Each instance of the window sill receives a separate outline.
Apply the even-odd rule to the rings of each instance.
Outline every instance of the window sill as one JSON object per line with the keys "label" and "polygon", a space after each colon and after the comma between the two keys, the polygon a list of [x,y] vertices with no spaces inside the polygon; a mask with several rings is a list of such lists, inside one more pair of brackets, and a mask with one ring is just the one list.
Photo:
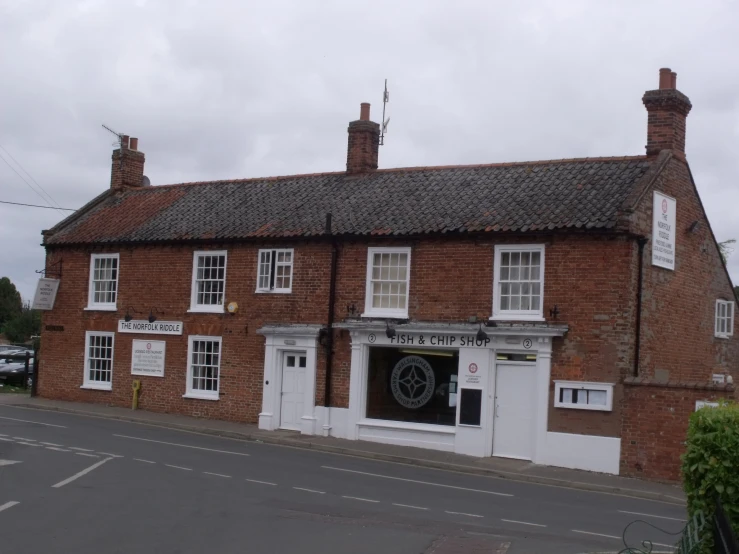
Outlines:
{"label": "window sill", "polygon": [[370,318],[393,319],[408,319],[408,314],[409,313],[405,312],[372,311],[363,313],[360,317],[369,319]]}
{"label": "window sill", "polygon": [[546,321],[544,317],[540,315],[518,315],[513,314],[509,315],[497,315],[489,317],[489,321],[503,322],[507,321],[536,322],[544,322]]}
{"label": "window sill", "polygon": [[106,311],[113,312],[118,311],[117,306],[113,305],[109,306],[99,305],[101,306],[88,306],[83,309],[85,311]]}
{"label": "window sill", "polygon": [[271,290],[261,289],[257,289],[254,294],[291,294],[293,290],[289,289],[279,289]]}
{"label": "window sill", "polygon": [[216,396],[208,395],[201,395],[192,393],[188,393],[183,395],[183,398],[202,400],[214,401],[218,401],[220,397]]}
{"label": "window sill", "polygon": [[581,410],[598,411],[611,412],[612,409],[605,406],[588,405],[566,404],[555,403],[554,408],[574,409]]}
{"label": "window sill", "polygon": [[193,307],[187,310],[187,313],[191,313],[214,314],[221,314],[226,312],[223,306],[219,306],[218,308],[214,309],[193,308]]}
{"label": "window sill", "polygon": [[723,334],[715,334],[714,336],[715,338],[724,339],[731,339],[733,335]]}
{"label": "window sill", "polygon": [[422,423],[402,422],[387,420],[367,419],[363,419],[357,422],[357,426],[366,427],[391,429],[412,431],[431,432],[447,434],[456,434],[456,426],[438,425]]}
{"label": "window sill", "polygon": [[88,384],[84,384],[79,388],[84,389],[91,390],[108,391],[112,391],[112,385],[100,385]]}

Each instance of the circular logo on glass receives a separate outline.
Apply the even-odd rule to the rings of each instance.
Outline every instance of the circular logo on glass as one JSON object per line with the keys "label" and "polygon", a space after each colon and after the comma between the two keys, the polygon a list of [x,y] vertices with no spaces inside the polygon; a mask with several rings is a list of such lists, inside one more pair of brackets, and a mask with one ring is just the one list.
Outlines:
{"label": "circular logo on glass", "polygon": [[418,356],[407,356],[399,361],[395,366],[391,375],[391,389],[394,397],[398,403],[407,408],[417,409],[429,402],[433,395],[435,388],[435,379],[433,369],[427,361]]}

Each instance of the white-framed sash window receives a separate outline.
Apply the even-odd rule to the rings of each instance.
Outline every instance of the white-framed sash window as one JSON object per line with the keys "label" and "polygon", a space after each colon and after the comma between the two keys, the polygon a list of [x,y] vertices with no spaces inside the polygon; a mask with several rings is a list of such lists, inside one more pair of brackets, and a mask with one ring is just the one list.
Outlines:
{"label": "white-framed sash window", "polygon": [[193,335],[189,337],[188,348],[187,384],[185,397],[212,400],[218,400],[219,396],[220,372],[220,367],[222,351],[222,337]]}
{"label": "white-framed sash window", "polygon": [[223,251],[194,251],[191,296],[191,304],[190,311],[195,312],[223,313],[224,309],[224,303],[226,276],[227,252]]}
{"label": "white-framed sash window", "polygon": [[291,293],[292,289],[292,284],[294,253],[294,249],[259,249],[258,262],[257,285],[256,292],[263,293]]}
{"label": "white-framed sash window", "polygon": [[516,320],[543,321],[543,304],[545,253],[544,244],[535,245],[496,245],[494,260],[493,313],[491,319],[496,320]]}
{"label": "white-framed sash window", "polygon": [[364,317],[408,318],[408,310],[411,249],[407,247],[389,247],[385,248],[369,247],[368,252]]}
{"label": "white-framed sash window", "polygon": [[715,321],[715,336],[721,338],[730,338],[733,334],[735,305],[734,301],[716,300]]}
{"label": "white-framed sash window", "polygon": [[107,254],[91,254],[87,310],[108,310],[115,311],[117,308],[117,300],[119,269],[119,253]]}
{"label": "white-framed sash window", "polygon": [[86,388],[104,390],[112,390],[112,379],[115,333],[111,332],[93,331],[86,331],[85,343],[84,375],[82,388]]}

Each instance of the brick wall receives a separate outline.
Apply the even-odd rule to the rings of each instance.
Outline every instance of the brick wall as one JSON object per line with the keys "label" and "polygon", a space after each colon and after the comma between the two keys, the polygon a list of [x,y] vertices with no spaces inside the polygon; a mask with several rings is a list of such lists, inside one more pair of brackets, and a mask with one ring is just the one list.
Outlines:
{"label": "brick wall", "polygon": [[628,409],[624,411],[621,463],[621,474],[631,476],[673,481],[680,478],[680,457],[684,450],[684,445],[690,415],[695,411],[696,400],[715,400],[733,396],[732,387],[707,385],[703,383],[681,383],[659,384],[647,379],[636,379],[633,383],[624,385],[624,394]]}

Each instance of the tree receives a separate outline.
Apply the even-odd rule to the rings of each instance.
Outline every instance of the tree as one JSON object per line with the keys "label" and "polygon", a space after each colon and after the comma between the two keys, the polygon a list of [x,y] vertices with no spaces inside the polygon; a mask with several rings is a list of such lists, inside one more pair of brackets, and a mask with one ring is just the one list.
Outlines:
{"label": "tree", "polygon": [[719,248],[721,257],[725,265],[729,256],[733,253],[734,249],[731,245],[736,244],[736,239],[730,239],[718,243]]}
{"label": "tree", "polygon": [[734,289],[735,296],[739,299],[739,286],[735,286]]}
{"label": "tree", "polygon": [[7,322],[19,315],[22,311],[22,303],[21,296],[13,283],[5,276],[0,279],[0,330],[3,329]]}
{"label": "tree", "polygon": [[4,333],[8,339],[13,343],[25,343],[30,340],[32,336],[39,335],[41,327],[41,315],[39,311],[31,309],[30,304],[25,304],[22,308],[21,312],[5,324]]}

